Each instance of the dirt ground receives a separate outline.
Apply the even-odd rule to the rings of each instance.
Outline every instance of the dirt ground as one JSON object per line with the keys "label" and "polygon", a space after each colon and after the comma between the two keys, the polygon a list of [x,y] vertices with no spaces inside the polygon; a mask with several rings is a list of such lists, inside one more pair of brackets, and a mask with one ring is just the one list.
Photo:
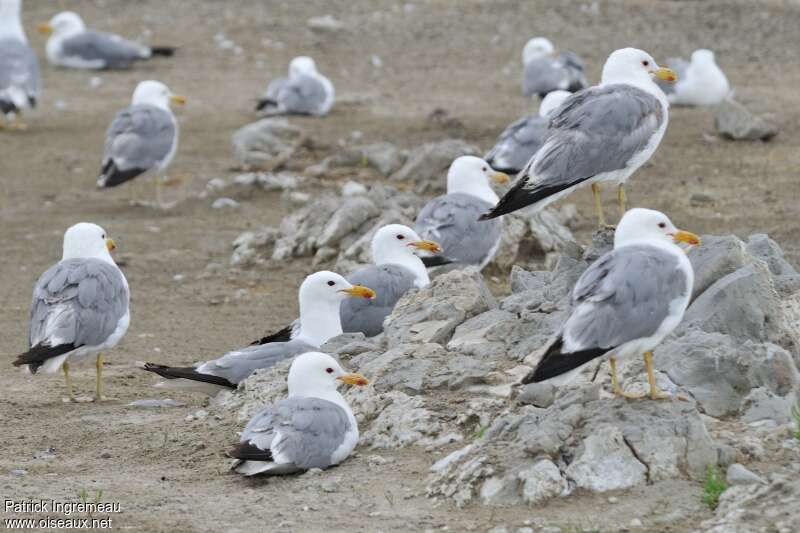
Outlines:
{"label": "dirt ground", "polygon": [[[61,0],[54,2],[24,2],[24,26],[43,63],[44,96],[25,133],[0,132],[0,297],[0,336],[7,366],[0,376],[0,480],[5,498],[75,500],[82,490],[122,504],[122,514],[112,515],[114,527],[138,531],[483,531],[498,524],[515,528],[530,523],[615,531],[639,517],[651,531],[686,531],[710,515],[699,503],[700,485],[676,480],[618,495],[620,502],[609,506],[607,496],[575,495],[538,507],[460,509],[428,500],[423,493],[428,467],[445,452],[380,451],[389,464],[379,465],[366,448],[327,475],[340,479],[336,492],[322,492],[314,475],[254,482],[227,473],[229,461],[223,454],[242,427],[232,419],[185,420],[204,405],[197,396],[172,395],[187,406],[149,410],[126,407],[132,400],[160,397],[152,376],[133,367],[135,360],[183,363],[214,357],[288,321],[296,314],[296,287],[312,267],[297,261],[277,270],[231,271],[227,266],[233,238],[246,229],[277,223],[286,212],[278,195],[261,194],[244,200],[239,210],[211,210],[210,200],[191,199],[168,211],[129,206],[130,188],[101,191],[94,189],[105,129],[116,110],[126,105],[137,80],[158,78],[190,101],[178,111],[182,139],[171,173],[191,176],[194,191],[214,177],[232,175],[231,132],[254,119],[253,102],[272,77],[282,74],[292,56],[308,53],[334,82],[341,102],[325,120],[292,119],[312,129],[316,150],[296,165],[301,168],[332,153],[340,140],[362,131],[364,142],[390,141],[407,149],[427,141],[458,136],[487,149],[503,126],[534,107],[519,94],[520,51],[528,37],[541,34],[583,56],[595,81],[608,52],[627,45],[646,49],[658,60],[702,47],[713,47],[740,100],[756,112],[771,115],[783,130],[771,143],[729,143],[712,137],[713,119],[709,110],[674,109],[666,137],[653,159],[630,181],[630,204],[662,209],[680,226],[700,233],[771,234],[796,264],[800,261],[800,140],[800,65],[796,60],[800,4],[783,1],[639,1],[581,2],[434,0],[405,3],[374,0],[285,1]],[[118,400],[104,404],[64,405],[62,376],[24,376],[9,364],[14,355],[24,351],[31,289],[39,274],[60,258],[63,230],[77,221],[96,221],[116,239],[132,293],[132,324],[123,342],[107,356],[107,392]],[[140,64],[129,71],[92,73],[54,69],[44,64],[44,39],[33,28],[63,8],[78,11],[90,26],[135,37],[150,29],[149,43],[179,45],[177,57]],[[346,24],[338,33],[313,33],[305,27],[308,17],[332,13]],[[584,240],[594,225],[588,191],[570,197],[584,215],[578,233]],[[94,365],[75,367],[74,382],[86,394],[94,387]],[[434,108],[443,108],[462,125],[443,127],[425,121]],[[242,54],[218,47],[213,38],[220,31],[242,48]],[[657,524],[649,518],[683,508],[676,522]],[[690,196],[698,191],[713,196],[713,204],[690,206]],[[608,191],[607,213],[616,214],[612,191]],[[383,67],[372,66],[371,55],[381,56]],[[55,457],[35,458],[50,447]],[[147,183],[138,185],[141,194],[151,194]],[[94,75],[102,80],[98,88],[89,86]]]}

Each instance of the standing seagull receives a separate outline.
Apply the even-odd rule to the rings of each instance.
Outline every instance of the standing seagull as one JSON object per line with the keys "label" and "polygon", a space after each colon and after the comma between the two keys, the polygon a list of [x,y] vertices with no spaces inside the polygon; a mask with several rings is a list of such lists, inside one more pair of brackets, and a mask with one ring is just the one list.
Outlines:
{"label": "standing seagull", "polygon": [[627,212],[616,229],[614,248],[592,264],[579,279],[572,292],[573,310],[557,337],[535,369],[523,379],[523,383],[540,382],[566,373],[565,380],[582,365],[596,358],[609,354],[613,394],[629,398],[642,397],[621,390],[616,376],[616,358],[643,354],[652,400],[668,397],[656,386],[652,363],[652,351],[681,321],[690,299],[694,277],[692,266],[683,250],[674,243],[679,242],[695,245],[700,243],[699,237],[689,232],[678,230],[664,214],[653,210],[637,208]]}
{"label": "standing seagull", "polygon": [[478,216],[496,204],[499,199],[489,182],[506,183],[510,179],[506,173],[496,171],[484,160],[474,156],[461,156],[454,160],[447,173],[447,194],[435,198],[426,204],[417,217],[414,228],[421,237],[438,242],[442,249],[441,257],[423,258],[425,264],[431,266],[438,264],[455,263],[466,265],[476,265],[482,269],[494,256],[501,242],[502,225],[500,220],[493,220],[489,222],[479,222]]}
{"label": "standing seagull", "polygon": [[538,114],[530,115],[519,119],[508,126],[499,136],[494,146],[485,157],[486,161],[494,168],[503,172],[516,174],[523,169],[533,156],[544,143],[549,133],[549,118],[571,93],[561,90],[557,90],[549,93],[543,98],[539,106]]}
{"label": "standing seagull", "polygon": [[537,94],[542,99],[549,93],[556,90],[578,91],[588,86],[584,73],[584,64],[576,54],[567,50],[555,56],[553,43],[546,38],[538,37],[528,41],[523,50],[523,69],[522,91],[527,98]]}
{"label": "standing seagull", "polygon": [[667,60],[667,64],[675,70],[680,80],[676,83],[659,83],[659,85],[666,94],[669,102],[674,105],[697,106],[709,106],[721,103],[731,94],[730,86],[727,78],[715,61],[714,51],[706,49],[698,49],[693,52],[690,63],[680,58],[672,58]]}
{"label": "standing seagull", "polygon": [[258,102],[256,109],[270,115],[287,114],[295,114],[319,116],[324,116],[328,113],[334,102],[335,94],[333,85],[328,78],[320,74],[317,70],[314,60],[306,56],[300,56],[295,58],[290,62],[288,78],[279,78],[272,81],[268,86],[264,95]]}
{"label": "standing seagull", "polygon": [[4,117],[0,124],[0,130],[5,126],[5,121],[9,121],[9,129],[25,129],[26,125],[21,118],[23,111],[36,107],[40,89],[40,77],[38,61],[34,52],[29,45],[20,20],[21,0],[0,0],[0,111]]}
{"label": "standing seagull", "polygon": [[119,35],[91,30],[87,29],[79,14],[67,10],[54,16],[50,21],[39,26],[41,33],[52,33],[46,44],[46,55],[51,65],[70,68],[95,70],[104,69],[127,69],[134,61],[147,60],[154,56],[173,56],[175,47],[149,47],[123,38]]}
{"label": "standing seagull", "polygon": [[521,172],[516,182],[495,207],[480,218],[488,219],[512,212],[532,204],[540,208],[568,194],[581,185],[591,184],[599,225],[606,225],[600,200],[598,182],[617,181],[620,216],[625,212],[625,182],[656,150],[667,128],[669,105],[663,91],[654,83],[653,77],[673,82],[677,77],[671,69],[659,67],[648,53],[634,48],[625,48],[613,52],[605,63],[600,85],[576,93],[565,100],[551,120],[549,138]]}
{"label": "standing seagull", "polygon": [[416,254],[421,250],[432,253],[438,253],[442,250],[437,243],[423,239],[411,228],[398,224],[390,224],[379,229],[372,238],[372,253],[374,264],[363,267],[350,274],[347,279],[351,283],[369,286],[374,289],[377,294],[373,300],[346,300],[341,303],[341,323],[344,332],[361,332],[370,337],[380,334],[383,330],[383,321],[392,311],[397,302],[409,289],[426,287],[431,282],[426,269],[421,259]]}
{"label": "standing seagull", "polygon": [[98,188],[107,188],[114,187],[143,174],[150,173],[155,175],[157,204],[161,205],[161,173],[165,171],[175,155],[178,144],[178,127],[176,119],[169,106],[170,102],[184,104],[187,100],[182,96],[175,95],[161,82],[149,80],[140,82],[134,91],[131,105],[116,114],[106,133],[104,157],[97,183]]}
{"label": "standing seagull", "polygon": [[339,316],[339,305],[346,297],[375,298],[375,292],[369,288],[351,284],[338,274],[327,271],[321,271],[307,277],[301,285],[299,291],[300,318],[299,327],[288,341],[277,341],[254,345],[229,352],[217,359],[202,363],[195,367],[173,367],[145,362],[143,369],[157,374],[167,380],[158,385],[173,388],[188,388],[211,395],[225,389],[233,389],[256,370],[268,368],[281,361],[305,352],[316,350],[331,338],[341,334],[342,328]]}
{"label": "standing seagull", "polygon": [[288,397],[264,409],[253,417],[242,432],[239,444],[228,455],[238,460],[232,470],[249,477],[257,474],[272,475],[286,475],[305,471],[312,468],[325,469],[339,463],[348,457],[358,442],[359,434],[357,422],[348,403],[336,389],[338,383],[361,386],[367,385],[368,381],[364,376],[354,373],[345,373],[335,359],[328,355],[318,352],[309,352],[298,356],[291,365],[288,376]]}
{"label": "standing seagull", "polygon": [[62,260],[44,273],[34,286],[29,331],[29,350],[16,358],[13,366],[26,366],[31,373],[35,373],[41,368],[50,373],[63,369],[69,401],[79,401],[74,397],[69,372],[69,362],[96,355],[96,388],[95,401],[104,400],[102,377],[103,357],[102,352],[116,346],[129,328],[129,284],[109,253],[116,247],[102,228],[91,223],[79,223],[69,228],[64,235]]}

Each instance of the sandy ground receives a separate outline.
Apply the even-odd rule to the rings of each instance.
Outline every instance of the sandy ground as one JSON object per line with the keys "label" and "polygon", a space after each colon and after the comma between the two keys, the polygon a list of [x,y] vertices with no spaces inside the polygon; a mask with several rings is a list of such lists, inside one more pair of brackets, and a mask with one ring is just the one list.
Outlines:
{"label": "sandy ground", "polygon": [[[799,102],[800,68],[796,60],[800,4],[780,1],[605,1],[593,12],[588,2],[474,1],[383,2],[377,0],[280,2],[62,0],[55,2],[25,2],[24,24],[44,62],[44,39],[32,30],[60,8],[77,10],[91,26],[135,37],[150,29],[149,43],[179,45],[176,58],[141,64],[129,71],[96,74],[43,67],[44,95],[27,133],[0,133],[0,221],[2,228],[0,333],[7,366],[1,377],[0,481],[5,498],[75,500],[81,490],[121,504],[123,513],[113,516],[115,527],[141,531],[332,531],[483,530],[499,524],[518,527],[526,521],[614,531],[638,517],[654,531],[685,531],[709,515],[699,505],[700,486],[678,480],[620,495],[620,503],[610,506],[606,496],[577,495],[537,508],[490,509],[477,506],[462,510],[424,498],[426,469],[445,451],[422,453],[418,450],[379,453],[390,463],[379,466],[367,449],[328,474],[340,480],[336,492],[321,492],[313,475],[255,483],[228,474],[224,453],[241,426],[231,419],[184,420],[203,405],[197,397],[177,395],[187,406],[148,411],[125,406],[131,401],[159,396],[153,377],[133,367],[136,360],[184,363],[217,356],[296,316],[296,286],[311,267],[298,261],[279,270],[238,272],[227,269],[231,241],[243,230],[277,222],[286,213],[277,195],[255,195],[234,212],[209,209],[210,200],[189,200],[168,212],[128,205],[131,189],[94,190],[105,128],[140,79],[159,79],[190,99],[178,112],[182,141],[171,174],[191,176],[194,191],[210,179],[231,174],[230,134],[253,119],[252,104],[269,79],[283,73],[289,58],[307,52],[334,82],[342,102],[326,120],[296,120],[312,128],[317,148],[300,167],[332,153],[338,141],[360,130],[365,142],[389,141],[408,148],[425,141],[459,136],[488,149],[500,129],[533,106],[519,95],[519,50],[530,35],[545,34],[584,57],[595,80],[607,53],[628,44],[647,49],[658,59],[706,46],[715,48],[740,100],[759,113],[770,113],[783,129],[771,143],[728,143],[712,137],[710,112],[675,109],[666,138],[652,161],[635,176],[628,191],[631,204],[664,209],[678,225],[702,233],[771,233],[796,264],[800,258]],[[24,350],[30,291],[37,277],[60,257],[63,230],[81,220],[102,224],[115,239],[132,289],[132,325],[122,344],[107,356],[107,391],[118,400],[105,404],[64,405],[61,375],[27,377],[10,367],[11,358]],[[334,12],[347,27],[336,34],[314,34],[305,27],[307,18]],[[588,191],[571,197],[585,215],[578,232],[584,239],[593,226]],[[443,108],[463,124],[445,129],[425,120],[434,108]],[[75,368],[74,381],[84,393],[93,388],[93,364]],[[222,30],[244,53],[218,48],[212,37]],[[655,525],[649,517],[683,508],[676,523]],[[709,193],[716,202],[700,207],[689,205],[694,192]],[[33,457],[49,447],[55,449],[52,459]],[[608,191],[607,213],[615,214],[612,191]],[[149,183],[138,184],[140,195],[151,195]],[[383,68],[371,66],[372,54],[382,57]],[[97,74],[103,82],[92,90],[89,80]]]}

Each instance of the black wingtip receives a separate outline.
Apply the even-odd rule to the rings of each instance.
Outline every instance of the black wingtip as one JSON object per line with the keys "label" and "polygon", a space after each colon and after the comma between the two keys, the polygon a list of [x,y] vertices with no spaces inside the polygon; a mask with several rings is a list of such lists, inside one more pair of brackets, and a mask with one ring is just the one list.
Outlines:
{"label": "black wingtip", "polygon": [[611,351],[614,348],[594,348],[573,352],[562,352],[563,344],[563,340],[560,336],[547,350],[545,354],[534,370],[527,375],[522,380],[522,384],[537,383],[550,379],[566,373],[579,367],[586,363]]}
{"label": "black wingtip", "polygon": [[255,446],[249,441],[245,442],[241,442],[236,445],[227,453],[228,457],[241,460],[242,461],[248,460],[261,461],[272,461],[273,459],[270,449],[263,450]]}
{"label": "black wingtip", "polygon": [[438,256],[434,256],[422,257],[420,258],[426,268],[429,268],[451,264],[453,264],[455,261],[451,259],[444,256],[436,255]]}
{"label": "black wingtip", "polygon": [[198,373],[194,367],[171,367],[164,365],[146,362],[142,367],[144,371],[152,372],[168,380],[179,379],[184,379],[216,385],[236,390],[237,386],[224,378],[210,374]]}
{"label": "black wingtip", "polygon": [[109,160],[102,166],[100,175],[98,178],[98,188],[109,188],[114,187],[131,180],[147,171],[147,169],[135,168],[128,169],[123,171],[118,168],[113,160]]}
{"label": "black wingtip", "polygon": [[152,56],[172,57],[175,53],[177,49],[176,47],[166,46],[154,46],[150,48]]}
{"label": "black wingtip", "polygon": [[270,99],[263,98],[258,100],[256,106],[255,111],[261,111],[269,107],[274,107],[278,104],[274,100]]}
{"label": "black wingtip", "polygon": [[270,343],[279,342],[288,342],[291,340],[291,336],[293,329],[292,323],[291,324],[276,332],[263,337],[251,343],[251,345],[262,345]]}
{"label": "black wingtip", "polygon": [[18,356],[13,362],[13,366],[17,367],[27,365],[31,372],[35,374],[40,367],[49,359],[59,356],[76,349],[75,344],[64,344],[53,346],[42,345],[40,344],[33,347],[28,351]]}

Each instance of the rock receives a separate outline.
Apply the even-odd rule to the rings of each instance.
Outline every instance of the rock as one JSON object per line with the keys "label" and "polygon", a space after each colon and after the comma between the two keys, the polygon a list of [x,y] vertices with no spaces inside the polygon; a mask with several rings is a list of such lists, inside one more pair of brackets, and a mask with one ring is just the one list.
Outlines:
{"label": "rock", "polygon": [[744,140],[753,141],[757,140],[768,141],[780,132],[777,127],[747,110],[743,105],[731,99],[729,99],[715,107],[714,113],[715,127],[720,135],[724,138],[732,140]]}
{"label": "rock", "polygon": [[379,355],[368,352],[354,358],[352,362],[360,371],[371,378],[378,393],[398,390],[410,395],[415,395],[432,386],[430,381],[437,362],[444,364],[447,357],[446,351],[439,344],[401,344]]}
{"label": "rock", "polygon": [[11,475],[15,477],[21,477],[27,475],[28,471],[24,469],[13,469],[9,471],[10,475]]}
{"label": "rock", "polygon": [[231,259],[231,265],[236,266],[243,266],[263,262],[263,257],[276,241],[280,233],[278,229],[270,227],[265,227],[256,232],[246,232],[239,235],[233,244],[234,250]]}
{"label": "rock", "polygon": [[708,193],[700,192],[696,192],[691,194],[690,199],[690,203],[694,206],[712,205],[712,204],[716,203],[716,198],[712,195]]}
{"label": "rock", "polygon": [[147,399],[137,400],[126,404],[130,407],[148,408],[161,407],[181,407],[185,405],[184,403],[171,399],[168,398],[164,399]]}
{"label": "rock", "polygon": [[344,24],[333,16],[329,14],[321,16],[316,16],[307,20],[307,27],[313,31],[335,33],[344,29]]}
{"label": "rock", "polygon": [[221,198],[217,198],[211,205],[212,209],[235,208],[240,208],[240,203],[230,198],[223,197]]}
{"label": "rock", "polygon": [[555,399],[556,387],[550,383],[546,382],[532,383],[523,386],[516,399],[521,404],[530,404],[542,408],[550,407]]}
{"label": "rock", "polygon": [[522,489],[522,498],[525,503],[536,504],[568,492],[568,484],[562,475],[558,467],[551,461],[547,459],[541,459],[528,468],[523,469],[518,475],[523,484]]}
{"label": "rock", "polygon": [[341,189],[341,193],[343,197],[358,196],[362,196],[367,194],[368,189],[363,185],[359,183],[352,181],[348,181],[343,185]]}
{"label": "rock", "polygon": [[576,483],[577,487],[597,492],[605,492],[611,490],[626,489],[645,482],[647,478],[647,467],[638,460],[636,456],[626,443],[621,430],[613,426],[601,426],[598,433],[589,435],[584,441],[578,456],[566,469],[565,474]]}
{"label": "rock", "polygon": [[330,493],[338,492],[339,488],[339,478],[332,477],[324,480],[320,483],[320,487],[323,492]]}
{"label": "rock", "polygon": [[296,189],[304,179],[294,174],[284,173],[275,173],[267,172],[256,174],[256,184],[262,189],[266,191],[290,191]]}
{"label": "rock", "polygon": [[795,531],[800,520],[800,508],[797,504],[800,499],[800,478],[795,476],[772,475],[766,484],[738,485],[730,488],[721,495],[714,517],[701,523],[697,533],[746,533],[758,531],[790,532]]}
{"label": "rock", "polygon": [[520,247],[523,240],[526,236],[528,232],[527,222],[521,216],[513,214],[502,218],[502,230],[500,243],[496,252],[490,263],[500,269],[505,270],[509,268],[513,268],[520,253]]}
{"label": "rock", "polygon": [[496,309],[490,309],[489,311],[479,314],[459,325],[447,345],[448,350],[467,355],[471,355],[486,359],[500,356],[506,349],[505,340],[516,322],[516,316],[507,311]]}
{"label": "rock", "polygon": [[565,223],[575,218],[575,205],[568,204],[557,210],[548,208],[542,211],[516,213],[503,217],[503,226],[500,245],[490,264],[502,270],[506,270],[510,268],[516,263],[533,259],[543,259],[550,253],[559,251],[570,243],[574,243],[574,237]]}
{"label": "rock", "polygon": [[750,236],[746,246],[749,253],[766,263],[772,275],[776,290],[783,297],[789,296],[800,291],[800,275],[795,268],[784,259],[784,255],[782,250],[774,241],[764,234],[756,234]]}
{"label": "rock", "polygon": [[232,140],[235,158],[239,164],[248,167],[258,167],[268,164],[273,158],[286,151],[292,149],[303,137],[303,130],[291,125],[286,118],[266,118],[242,127],[233,134]]}
{"label": "rock", "polygon": [[723,277],[736,271],[744,266],[753,262],[753,258],[748,254],[744,242],[734,235],[724,236],[709,236],[703,235],[701,246],[695,246],[689,251],[688,256],[692,265],[695,275],[693,291],[693,298],[695,298],[706,290],[714,283]]}
{"label": "rock", "polygon": [[737,485],[742,485],[765,484],[766,482],[758,475],[752,472],[742,465],[738,463],[735,463],[728,466],[726,474],[726,480],[728,484],[732,486]]}
{"label": "rock", "polygon": [[403,166],[390,176],[392,180],[404,181],[412,183],[416,192],[421,193],[441,192],[445,190],[446,184],[445,178],[447,170],[454,159],[463,155],[479,155],[478,148],[462,140],[450,139],[441,142],[425,144],[412,150]]}
{"label": "rock", "polygon": [[457,326],[469,318],[496,306],[496,303],[477,268],[472,267],[462,270],[455,270],[444,274],[433,280],[431,285],[422,289],[409,291],[398,302],[390,316],[385,319],[384,330],[390,349],[405,342],[418,343],[430,342],[443,344],[449,340]]}
{"label": "rock", "polygon": [[437,436],[441,433],[442,427],[438,417],[426,407],[422,398],[409,396],[401,391],[390,391],[378,398],[370,397],[366,391],[350,390],[347,395],[354,409],[358,408],[357,412],[362,413],[368,412],[370,408],[364,405],[370,402],[379,402],[382,407],[373,407],[380,412],[364,429],[360,441],[360,445],[370,447],[374,449],[383,448],[397,448],[417,444],[424,445],[431,444]]}
{"label": "rock", "polygon": [[405,161],[406,153],[387,141],[343,148],[342,151],[326,158],[322,161],[305,169],[304,174],[316,177],[323,177],[335,169],[344,168],[350,168],[371,167],[384,176],[388,176],[399,169]]}
{"label": "rock", "polygon": [[329,221],[325,226],[321,235],[317,240],[317,245],[321,247],[334,245],[341,241],[343,237],[353,232],[359,228],[368,220],[379,215],[380,212],[376,205],[369,199],[365,197],[351,197],[345,199],[342,205],[338,208]]}
{"label": "rock", "polygon": [[[743,401],[741,407],[742,421],[750,423],[767,420],[782,424],[791,422],[791,410],[793,406],[797,404],[797,393],[793,392],[783,395],[778,394],[765,387],[754,388]],[[794,387],[798,387],[798,382],[795,368],[795,376]]]}

